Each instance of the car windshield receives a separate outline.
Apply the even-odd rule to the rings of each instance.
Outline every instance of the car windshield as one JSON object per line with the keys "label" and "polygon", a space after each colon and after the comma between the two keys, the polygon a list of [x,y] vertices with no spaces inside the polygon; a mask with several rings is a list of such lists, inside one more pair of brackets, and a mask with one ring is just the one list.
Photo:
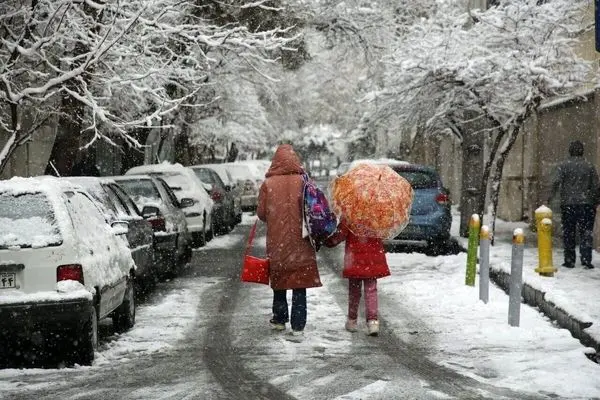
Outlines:
{"label": "car windshield", "polygon": [[404,170],[400,168],[395,168],[394,170],[408,181],[414,189],[420,189],[433,188],[437,187],[438,178],[434,174],[424,171],[408,170]]}
{"label": "car windshield", "polygon": [[211,184],[215,184],[213,177],[209,170],[208,170],[204,168],[195,168],[193,170],[198,178],[203,182],[206,183]]}
{"label": "car windshield", "polygon": [[32,247],[37,248],[62,245],[62,239],[52,206],[45,195],[41,193],[26,193],[22,194],[0,193],[0,224],[3,228],[0,232],[0,248],[19,247]]}
{"label": "car windshield", "polygon": [[165,181],[175,192],[182,191],[188,191],[192,190],[189,179],[185,176],[181,174],[171,173],[159,173],[158,176],[162,177]]}
{"label": "car windshield", "polygon": [[256,179],[254,177],[247,166],[236,164],[238,165],[231,164],[226,168],[228,168],[232,175],[234,179],[243,181],[244,180],[252,180]]}
{"label": "car windshield", "polygon": [[119,180],[118,183],[125,191],[128,195],[134,199],[145,198],[153,200],[160,200],[160,195],[157,189],[150,179],[142,179],[140,180]]}

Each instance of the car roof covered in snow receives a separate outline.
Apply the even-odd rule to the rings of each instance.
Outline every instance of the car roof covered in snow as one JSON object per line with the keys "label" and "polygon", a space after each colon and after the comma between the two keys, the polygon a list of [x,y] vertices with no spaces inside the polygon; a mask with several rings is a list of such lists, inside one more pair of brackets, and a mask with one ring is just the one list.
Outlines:
{"label": "car roof covered in snow", "polygon": [[36,177],[14,177],[8,180],[0,180],[0,193],[6,193],[15,195],[31,193],[44,193],[52,197],[58,195],[67,190],[73,190],[79,186],[75,184],[52,176],[40,176]]}
{"label": "car roof covered in snow", "polygon": [[177,163],[176,164],[172,164],[168,162],[164,162],[159,164],[150,164],[133,167],[126,172],[125,175],[147,174],[156,173],[179,173],[188,174],[188,169],[181,164]]}

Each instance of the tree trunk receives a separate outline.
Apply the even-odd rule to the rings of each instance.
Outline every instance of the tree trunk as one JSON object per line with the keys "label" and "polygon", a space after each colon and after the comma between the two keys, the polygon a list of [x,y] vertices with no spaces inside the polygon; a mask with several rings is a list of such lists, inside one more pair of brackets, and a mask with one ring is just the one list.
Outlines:
{"label": "tree trunk", "polygon": [[[494,244],[494,237],[498,204],[499,202],[499,195],[503,173],[503,167],[507,158],[517,139],[520,132],[520,126],[513,128],[499,153],[496,163],[494,175],[492,179],[492,186],[491,199],[493,207],[492,214],[492,230],[491,228],[492,236],[491,243]],[[502,136],[506,136],[505,132]]]}
{"label": "tree trunk", "polygon": [[462,143],[462,185],[460,207],[461,216],[459,233],[463,237],[467,237],[469,220],[473,214],[480,214],[483,208],[485,199],[486,192],[481,187],[483,167],[483,154],[484,136],[478,132],[464,132]]}
{"label": "tree trunk", "polygon": [[62,111],[58,121],[57,135],[53,146],[48,165],[46,170],[48,174],[54,174],[58,173],[61,176],[67,176],[71,175],[73,167],[78,160],[78,156],[80,144],[79,140],[80,138],[81,127],[84,110],[84,106],[70,95],[64,94],[62,98],[61,107]]}
{"label": "tree trunk", "polygon": [[[57,134],[46,171],[50,173],[57,173],[63,176],[67,176],[71,174],[73,167],[80,157],[79,150],[81,143],[80,137],[85,109],[85,105],[69,94],[65,93],[62,98],[61,105],[61,112],[58,123]],[[88,16],[96,22],[101,18],[101,12],[91,6],[85,5],[83,9]],[[72,79],[66,82],[66,86],[72,91],[83,95],[81,85],[77,80]],[[78,57],[90,51],[89,46],[79,43],[73,50],[73,56]],[[89,82],[90,78],[89,72],[82,75],[84,81]],[[76,61],[71,68],[76,68],[80,66],[81,61]],[[92,28],[93,33],[96,34],[97,28]],[[93,151],[91,148],[86,151]]]}

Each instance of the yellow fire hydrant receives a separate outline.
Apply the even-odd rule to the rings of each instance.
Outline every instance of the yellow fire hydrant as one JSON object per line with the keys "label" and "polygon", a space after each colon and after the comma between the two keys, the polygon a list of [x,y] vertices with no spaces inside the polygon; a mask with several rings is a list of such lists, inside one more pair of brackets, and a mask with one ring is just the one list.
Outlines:
{"label": "yellow fire hydrant", "polygon": [[538,250],[539,264],[535,271],[543,276],[553,277],[557,269],[553,266],[552,253],[552,213],[551,209],[543,205],[535,210],[535,217],[538,239]]}

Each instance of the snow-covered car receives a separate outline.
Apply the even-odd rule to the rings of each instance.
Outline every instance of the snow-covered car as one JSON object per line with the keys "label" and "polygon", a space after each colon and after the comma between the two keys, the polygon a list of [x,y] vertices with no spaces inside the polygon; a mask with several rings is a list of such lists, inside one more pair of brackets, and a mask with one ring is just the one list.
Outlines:
{"label": "snow-covered car", "polygon": [[235,204],[235,199],[230,186],[225,185],[217,172],[210,168],[200,165],[196,166],[190,166],[200,180],[210,186],[209,191],[210,195],[214,202],[214,208],[215,228],[219,234],[223,234],[227,233],[234,228],[236,223]]}
{"label": "snow-covered car", "polygon": [[229,192],[233,199],[234,203],[234,207],[235,223],[240,223],[242,220],[242,195],[241,188],[233,177],[230,171],[222,164],[202,164],[201,167],[209,168],[216,172],[219,176],[224,184],[226,189],[229,188]]}
{"label": "snow-covered car", "polygon": [[[134,283],[135,265],[125,241],[116,237],[127,233],[127,224],[117,221],[112,226],[107,223],[96,203],[86,191],[68,182],[49,177],[39,178],[15,178],[0,182],[0,310],[0,333],[23,340],[41,336],[44,340],[35,341],[49,346],[59,342],[72,361],[81,364],[92,364],[98,341],[98,321],[111,316],[116,331],[124,331],[135,324],[135,288]],[[4,337],[0,342],[0,358],[13,350],[10,342]]]}
{"label": "snow-covered car", "polygon": [[172,188],[178,199],[184,212],[187,223],[187,227],[192,236],[194,247],[203,246],[207,241],[211,239],[214,233],[213,220],[213,211],[214,203],[204,185],[190,168],[185,167],[180,164],[172,164],[165,162],[166,163],[139,166],[134,167],[127,171],[125,175],[132,175],[145,174],[159,176]]}
{"label": "snow-covered car", "polygon": [[127,222],[129,228],[126,237],[132,256],[137,268],[135,277],[137,283],[149,283],[156,280],[157,273],[154,269],[154,260],[153,231],[151,223],[143,218],[139,210],[132,200],[115,181],[109,178],[85,177],[65,177],[64,179],[82,187],[97,201],[108,222],[123,221]]}
{"label": "snow-covered car", "polygon": [[151,223],[154,233],[155,268],[159,277],[163,277],[175,274],[177,267],[190,261],[192,254],[192,239],[187,227],[185,215],[178,200],[173,191],[161,177],[147,175],[129,175],[111,177],[132,199],[141,210],[142,216]]}
{"label": "snow-covered car", "polygon": [[258,200],[258,194],[262,181],[260,178],[260,173],[258,169],[245,164],[235,162],[233,163],[226,163],[222,164],[231,174],[236,181],[241,193],[241,205],[243,211],[256,211]]}

